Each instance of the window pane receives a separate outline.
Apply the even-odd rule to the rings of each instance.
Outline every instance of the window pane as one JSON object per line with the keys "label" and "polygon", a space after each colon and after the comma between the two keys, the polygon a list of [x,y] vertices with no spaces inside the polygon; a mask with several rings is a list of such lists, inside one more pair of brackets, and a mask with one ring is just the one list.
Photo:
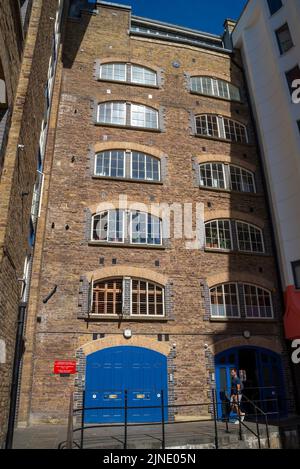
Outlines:
{"label": "window pane", "polygon": [[230,225],[230,221],[226,220],[218,220],[205,224],[206,238],[206,248],[213,249],[221,249],[228,250],[232,249],[231,236]]}
{"label": "window pane", "polygon": [[246,308],[246,316],[252,318],[273,318],[273,310],[272,306],[271,295],[268,291],[252,285],[247,285],[243,285],[244,296]]}
{"label": "window pane", "polygon": [[220,285],[211,289],[210,290],[211,314],[215,317],[239,317],[239,308],[238,301],[237,284],[226,284],[224,285]]}
{"label": "window pane", "polygon": [[276,31],[276,35],[279,47],[281,54],[285,53],[286,52],[293,47],[293,43],[290,31],[288,25],[289,24],[284,24],[283,26]]}
{"label": "window pane", "polygon": [[126,123],[126,104],[118,102],[112,102],[108,103],[104,103],[100,104],[98,116],[99,122],[104,123],[123,125],[127,124]]}
{"label": "window pane", "polygon": [[132,104],[131,107],[131,125],[135,127],[154,128],[158,128],[158,113],[157,111],[142,105],[136,105]]}
{"label": "window pane", "polygon": [[260,229],[246,223],[240,222],[236,222],[238,240],[239,250],[244,251],[264,253],[264,247],[262,233]]}
{"label": "window pane", "polygon": [[230,168],[230,186],[231,190],[242,192],[246,192],[253,193],[255,192],[254,179],[254,177],[252,173],[236,166],[231,165]]}
{"label": "window pane", "polygon": [[157,84],[156,73],[149,69],[142,67],[134,65],[132,65],[131,68],[131,81],[134,83],[142,84],[147,85],[151,85],[155,86]]}
{"label": "window pane", "polygon": [[122,312],[122,288],[123,284],[122,279],[110,279],[112,280],[94,283],[93,290],[93,299],[92,314],[110,315],[121,314]]}
{"label": "window pane", "polygon": [[147,240],[147,219],[146,221],[147,214],[139,212],[135,212],[131,214],[131,239],[133,243],[146,244]]}
{"label": "window pane", "polygon": [[267,0],[268,2],[269,7],[271,15],[272,15],[278,11],[282,6],[282,0]]}
{"label": "window pane", "polygon": [[196,133],[200,135],[219,138],[219,131],[218,127],[217,116],[211,115],[202,115],[196,117]]}
{"label": "window pane", "polygon": [[104,80],[126,81],[126,64],[120,63],[111,63],[109,64],[105,64],[101,65],[100,70],[100,78]]}
{"label": "window pane", "polygon": [[125,158],[124,151],[119,151],[107,151],[100,153],[96,156],[95,175],[99,176],[114,177],[125,177]]}

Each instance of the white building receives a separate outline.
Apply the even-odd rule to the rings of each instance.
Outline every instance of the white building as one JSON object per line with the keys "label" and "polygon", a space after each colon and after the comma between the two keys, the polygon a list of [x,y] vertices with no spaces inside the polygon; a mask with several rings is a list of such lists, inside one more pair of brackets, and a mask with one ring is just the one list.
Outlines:
{"label": "white building", "polygon": [[241,50],[243,58],[262,151],[278,250],[282,283],[284,288],[286,301],[285,330],[287,339],[300,338],[300,103],[293,102],[292,96],[296,94],[292,86],[298,84],[294,81],[300,78],[300,0],[249,0],[232,34],[233,46]]}

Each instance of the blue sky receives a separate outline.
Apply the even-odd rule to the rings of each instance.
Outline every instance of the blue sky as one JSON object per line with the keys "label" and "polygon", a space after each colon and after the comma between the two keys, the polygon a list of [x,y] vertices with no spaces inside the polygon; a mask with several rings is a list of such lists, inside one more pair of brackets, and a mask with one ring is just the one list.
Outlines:
{"label": "blue sky", "polygon": [[225,18],[230,18],[237,19],[246,3],[246,0],[116,0],[111,2],[128,5],[133,7],[133,15],[140,16],[163,21],[199,30],[216,34],[221,34],[223,31],[223,23]]}

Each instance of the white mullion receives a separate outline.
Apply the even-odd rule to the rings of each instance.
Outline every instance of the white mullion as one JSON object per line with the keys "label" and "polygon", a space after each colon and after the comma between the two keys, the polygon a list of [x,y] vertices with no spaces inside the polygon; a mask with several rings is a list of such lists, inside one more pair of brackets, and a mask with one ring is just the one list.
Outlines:
{"label": "white mullion", "polygon": [[223,117],[217,116],[216,115],[217,119],[217,123],[219,138],[226,138],[224,125],[224,121]]}
{"label": "white mullion", "polygon": [[222,162],[222,169],[224,184],[224,188],[227,189],[227,180],[225,170],[225,166]]}
{"label": "white mullion", "polygon": [[217,233],[218,243],[218,249],[219,249],[221,248],[220,243],[220,239],[219,226],[219,222],[220,221],[216,220]]}
{"label": "white mullion", "polygon": [[147,180],[147,166],[146,162],[147,164],[146,154],[144,154],[144,179]]}
{"label": "white mullion", "polygon": [[227,317],[227,312],[226,301],[225,290],[225,286],[223,283],[222,288],[223,301],[225,316],[226,319]]}
{"label": "white mullion", "polygon": [[148,286],[148,280],[146,283],[146,315],[149,316],[149,296],[147,295],[149,295],[148,291],[149,293]]}
{"label": "white mullion", "polygon": [[212,88],[213,94],[215,97],[214,81],[216,84],[217,97],[220,97],[219,83],[217,79],[212,79]]}

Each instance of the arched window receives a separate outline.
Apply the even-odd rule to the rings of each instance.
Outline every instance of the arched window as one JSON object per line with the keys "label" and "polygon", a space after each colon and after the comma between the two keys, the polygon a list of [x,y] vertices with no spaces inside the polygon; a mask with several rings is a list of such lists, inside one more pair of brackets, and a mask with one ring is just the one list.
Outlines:
{"label": "arched window", "polygon": [[264,244],[262,230],[256,226],[240,221],[236,221],[236,225],[238,245],[238,249],[241,251],[260,253],[264,253]]}
{"label": "arched window", "polygon": [[248,143],[248,138],[246,126],[243,124],[226,117],[221,116],[212,114],[202,114],[195,117],[196,129],[196,134],[203,137],[207,137],[227,140],[232,142],[241,143]]}
{"label": "arched window", "polygon": [[122,315],[123,289],[123,278],[118,278],[116,279],[110,279],[93,283],[93,293],[92,310],[92,314],[103,315]]}
{"label": "arched window", "polygon": [[240,312],[238,290],[237,284],[233,283],[228,283],[226,284],[219,285],[210,289],[211,316],[217,318],[235,318],[240,316]]}
{"label": "arched window", "polygon": [[91,314],[105,316],[120,316],[126,311],[129,315],[137,317],[147,316],[152,317],[162,317],[165,315],[164,294],[164,288],[163,286],[144,279],[128,278],[119,277],[121,278],[111,278],[92,282],[92,297]]}
{"label": "arched window", "polygon": [[216,220],[205,223],[206,247],[210,249],[229,250],[233,249],[232,242],[232,238],[230,222],[229,220]]}
{"label": "arched window", "polygon": [[138,65],[126,63],[121,63],[115,62],[113,63],[106,63],[100,65],[100,71],[99,75],[101,80],[124,82],[148,86],[157,86],[157,73],[151,69]]}
{"label": "arched window", "polygon": [[246,310],[246,318],[273,318],[273,311],[271,294],[269,291],[257,286],[248,284],[243,284],[243,292]]}
{"label": "arched window", "polygon": [[162,244],[162,239],[161,220],[157,217],[148,213],[137,211],[126,212],[125,210],[107,210],[93,216],[92,229],[92,241],[96,241],[110,243],[126,243],[138,245],[149,245],[158,246]]}
{"label": "arched window", "polygon": [[[264,246],[262,230],[259,228],[250,224],[241,221],[237,221],[230,219],[223,219],[219,220],[213,220],[205,223],[205,245],[206,249],[229,250],[236,250],[254,253],[264,253]],[[233,239],[232,232],[236,232],[237,243]]]}
{"label": "arched window", "polygon": [[208,162],[199,165],[200,181],[200,187],[204,187],[218,189],[223,189],[241,192],[254,193],[256,192],[254,174],[250,171],[238,166],[224,163],[214,162]]}
{"label": "arched window", "polygon": [[198,94],[202,94],[221,98],[229,100],[241,101],[241,98],[239,88],[224,80],[214,78],[206,76],[196,76],[191,78],[191,91]]}
{"label": "arched window", "polygon": [[158,129],[159,127],[158,111],[157,110],[147,106],[138,104],[122,102],[106,102],[98,105],[98,112],[97,121],[102,124],[106,124],[151,129]]}
{"label": "arched window", "polygon": [[160,181],[160,160],[150,155],[141,152],[120,150],[113,150],[109,151],[104,151],[96,155],[95,161],[94,176],[119,178],[134,179],[141,181]]}
{"label": "arched window", "polygon": [[132,279],[132,309],[131,311],[133,316],[164,316],[164,290],[162,286],[143,280],[136,279]]}
{"label": "arched window", "polygon": [[246,318],[259,319],[273,319],[273,309],[271,292],[261,287],[254,285],[244,283],[240,284],[234,283],[224,283],[210,288],[210,296],[211,318],[236,318],[241,316],[241,310],[245,311]]}

